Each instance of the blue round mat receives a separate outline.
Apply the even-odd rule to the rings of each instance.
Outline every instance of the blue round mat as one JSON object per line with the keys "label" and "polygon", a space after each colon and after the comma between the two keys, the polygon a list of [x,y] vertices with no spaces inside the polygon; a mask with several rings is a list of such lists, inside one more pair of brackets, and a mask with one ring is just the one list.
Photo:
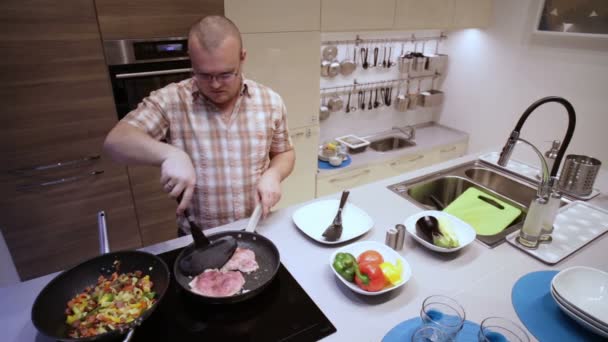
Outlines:
{"label": "blue round mat", "polygon": [[599,341],[606,341],[603,338],[588,331],[560,310],[550,293],[551,281],[558,271],[539,271],[526,274],[519,279],[514,285],[512,291],[512,302],[517,314],[530,333],[541,342],[566,341],[586,342]]}
{"label": "blue round mat", "polygon": [[346,155],[346,159],[338,166],[334,166],[329,163],[330,162],[319,160],[318,158],[318,168],[321,169],[336,169],[345,167],[351,164],[352,160],[350,156],[351,155]]}
{"label": "blue round mat", "polygon": [[[396,342],[411,341],[411,337],[418,327],[422,325],[422,320],[418,316],[400,323],[393,328],[383,337],[382,342]],[[456,337],[455,342],[463,342],[478,341],[478,333],[480,328],[479,324],[466,320],[462,329]]]}

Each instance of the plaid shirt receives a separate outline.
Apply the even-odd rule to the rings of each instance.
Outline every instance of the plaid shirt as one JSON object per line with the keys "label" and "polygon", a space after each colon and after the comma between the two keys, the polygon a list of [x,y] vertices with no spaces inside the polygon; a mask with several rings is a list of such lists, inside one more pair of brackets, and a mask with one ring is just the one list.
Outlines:
{"label": "plaid shirt", "polygon": [[[232,113],[228,124],[224,122],[218,109],[200,93],[192,78],[155,90],[122,120],[141,129],[157,140],[165,140],[172,145],[185,151],[190,157],[193,163],[197,179],[189,211],[199,226],[204,229],[222,225],[250,216],[255,206],[257,184],[262,174],[268,167],[270,161],[269,154],[284,152],[292,149],[292,145],[288,132],[285,106],[280,96],[269,88],[250,80],[244,79],[239,98]],[[178,224],[183,231],[188,232],[189,227],[184,217],[178,217]]]}

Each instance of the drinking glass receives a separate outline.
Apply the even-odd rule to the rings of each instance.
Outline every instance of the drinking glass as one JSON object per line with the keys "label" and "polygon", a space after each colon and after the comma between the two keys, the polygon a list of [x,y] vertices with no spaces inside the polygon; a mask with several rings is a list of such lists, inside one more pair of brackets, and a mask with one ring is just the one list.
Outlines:
{"label": "drinking glass", "polygon": [[426,325],[437,327],[447,335],[449,339],[454,339],[464,325],[465,317],[465,312],[461,305],[453,299],[442,295],[434,295],[426,298],[423,302],[420,314],[422,320],[425,326]]}
{"label": "drinking glass", "polygon": [[500,317],[489,317],[482,321],[478,335],[480,342],[529,342],[530,340],[526,332],[517,324],[508,319]]}
{"label": "drinking glass", "polygon": [[413,342],[446,342],[450,341],[447,335],[439,328],[435,326],[427,325],[421,325],[413,334],[411,340]]}

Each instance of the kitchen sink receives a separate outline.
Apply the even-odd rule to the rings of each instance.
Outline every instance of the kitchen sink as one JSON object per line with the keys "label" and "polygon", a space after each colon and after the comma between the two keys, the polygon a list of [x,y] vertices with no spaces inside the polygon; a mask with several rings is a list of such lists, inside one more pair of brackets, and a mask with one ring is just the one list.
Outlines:
{"label": "kitchen sink", "polygon": [[401,149],[403,148],[415,146],[415,142],[410,140],[405,139],[399,136],[390,136],[384,138],[372,141],[369,146],[372,149],[379,152],[383,152]]}
{"label": "kitchen sink", "polygon": [[[512,232],[520,228],[525,218],[528,205],[536,197],[537,186],[524,179],[513,175],[481,161],[477,160],[404,182],[391,185],[387,188],[413,202],[425,210],[439,210],[448,205],[469,188],[473,187],[487,194],[495,197],[509,204],[522,210],[522,212],[511,225],[498,234],[490,236],[477,236],[478,240],[491,247],[496,246],[505,241],[505,237]],[[571,201],[563,197],[560,206],[565,205]]]}

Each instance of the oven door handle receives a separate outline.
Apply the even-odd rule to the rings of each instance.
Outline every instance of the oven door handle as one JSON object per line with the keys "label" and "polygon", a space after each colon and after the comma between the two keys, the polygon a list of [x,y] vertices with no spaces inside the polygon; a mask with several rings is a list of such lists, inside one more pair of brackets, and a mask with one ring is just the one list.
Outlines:
{"label": "oven door handle", "polygon": [[116,74],[115,78],[120,79],[124,79],[140,77],[153,76],[173,74],[184,73],[190,73],[192,70],[192,68],[182,68],[180,69],[161,70],[145,72],[127,73]]}

